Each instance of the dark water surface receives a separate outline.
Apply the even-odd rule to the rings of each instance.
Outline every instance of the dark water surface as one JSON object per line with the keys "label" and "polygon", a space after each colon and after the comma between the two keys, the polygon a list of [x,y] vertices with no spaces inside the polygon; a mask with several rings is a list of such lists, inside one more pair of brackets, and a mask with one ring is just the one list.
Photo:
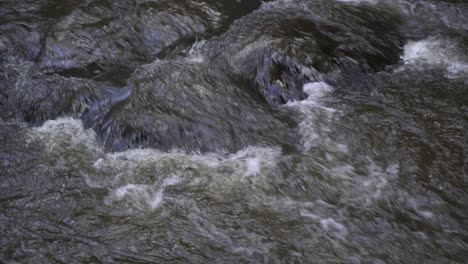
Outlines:
{"label": "dark water surface", "polygon": [[0,263],[466,263],[468,259],[468,6],[465,1],[419,0],[284,0],[268,1],[246,0],[0,0]]}

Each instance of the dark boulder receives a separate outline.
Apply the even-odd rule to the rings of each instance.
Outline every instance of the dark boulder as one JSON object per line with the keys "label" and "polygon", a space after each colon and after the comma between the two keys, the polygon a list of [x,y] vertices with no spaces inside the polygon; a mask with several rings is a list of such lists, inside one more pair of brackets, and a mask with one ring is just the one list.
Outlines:
{"label": "dark boulder", "polygon": [[49,74],[41,72],[34,63],[20,59],[22,58],[4,56],[0,61],[0,118],[6,120],[23,120],[36,123],[55,118],[61,115],[73,115],[77,117],[88,108],[91,103],[98,98],[103,97],[110,88],[108,85],[91,80],[72,77],[66,77],[55,74]]}
{"label": "dark boulder", "polygon": [[113,150],[120,150],[133,147],[154,147],[160,149],[178,148],[188,151],[234,151],[250,145],[268,145],[279,144],[292,145],[298,137],[288,123],[281,121],[281,110],[273,110],[253,99],[251,95],[238,87],[240,80],[233,80],[208,65],[173,61],[156,61],[137,70],[130,79],[126,92],[117,94],[95,104],[84,117],[84,122],[87,127],[93,127],[106,147]]}
{"label": "dark boulder", "polygon": [[352,62],[365,71],[378,71],[389,65],[397,63],[400,59],[401,43],[398,33],[400,22],[400,11],[386,4],[372,5],[352,5],[330,1],[315,1],[311,2],[297,1],[276,1],[265,4],[258,10],[234,22],[225,33],[206,42],[200,53],[221,65],[226,65],[225,71],[250,80],[254,89],[271,105],[283,104],[290,100],[303,100],[302,85],[308,82],[322,80],[328,76],[335,77],[348,69],[342,61]]}

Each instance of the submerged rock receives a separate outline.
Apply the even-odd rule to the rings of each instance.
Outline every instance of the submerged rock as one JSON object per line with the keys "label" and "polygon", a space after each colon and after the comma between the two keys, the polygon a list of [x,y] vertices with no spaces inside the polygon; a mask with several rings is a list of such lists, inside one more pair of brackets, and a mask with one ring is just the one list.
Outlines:
{"label": "submerged rock", "polygon": [[[351,61],[356,65],[368,71],[377,71],[388,65],[398,62],[400,51],[398,33],[400,20],[398,11],[387,5],[351,5],[329,1],[316,1],[312,3],[301,1],[277,1],[265,4],[258,10],[234,22],[224,34],[206,42],[201,49],[203,55],[221,65],[226,65],[225,71],[250,80],[257,91],[271,105],[283,104],[290,100],[300,100],[306,98],[302,92],[302,85],[308,82],[321,80],[325,75],[338,76],[339,72],[348,70],[341,61]],[[375,17],[375,10],[384,11]]]}
{"label": "submerged rock", "polygon": [[286,123],[280,120],[280,111],[272,111],[252,98],[247,92],[237,87],[236,80],[229,79],[220,72],[206,65],[190,63],[169,61],[156,61],[137,70],[130,79],[127,92],[116,95],[94,105],[84,117],[85,124],[89,127],[93,127],[104,144],[110,149],[119,150],[134,147],[155,147],[159,149],[179,148],[190,151],[238,150],[249,145],[292,144],[296,137],[292,128]]}
{"label": "submerged rock", "polygon": [[109,86],[103,83],[81,78],[66,77],[55,74],[47,74],[40,71],[34,63],[22,60],[18,58],[5,57],[1,60],[0,83],[0,117],[5,120],[10,119],[24,120],[30,122],[36,123],[50,119],[54,119],[62,115],[78,115],[87,109],[91,102],[105,95],[110,88]]}
{"label": "submerged rock", "polygon": [[110,96],[126,84],[132,72],[141,65],[152,61],[157,57],[166,55],[165,50],[175,46],[190,45],[197,37],[207,37],[221,30],[234,19],[260,6],[260,1],[216,1],[210,0],[188,1],[152,1],[148,0],[100,1],[70,1],[65,4],[58,1],[47,0],[31,1],[12,1],[6,0],[0,9],[0,53],[2,57],[0,64],[0,105],[2,118],[17,118],[27,121],[37,122],[55,118],[61,115],[73,115],[78,116],[92,103],[105,95]]}

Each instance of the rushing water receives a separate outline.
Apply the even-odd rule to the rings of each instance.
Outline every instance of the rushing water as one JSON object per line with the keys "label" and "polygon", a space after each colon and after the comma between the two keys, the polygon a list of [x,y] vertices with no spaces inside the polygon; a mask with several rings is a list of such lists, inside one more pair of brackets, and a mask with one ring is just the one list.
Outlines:
{"label": "rushing water", "polygon": [[466,263],[468,259],[468,4],[461,0],[284,0],[268,1],[246,0],[0,0],[0,263]]}

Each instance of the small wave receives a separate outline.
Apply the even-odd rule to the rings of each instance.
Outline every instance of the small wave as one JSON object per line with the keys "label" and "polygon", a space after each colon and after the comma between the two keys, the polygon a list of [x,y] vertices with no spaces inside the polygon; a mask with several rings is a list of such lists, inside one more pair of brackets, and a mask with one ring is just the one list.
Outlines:
{"label": "small wave", "polygon": [[108,196],[104,199],[104,203],[110,206],[126,207],[130,206],[139,210],[154,210],[162,204],[166,196],[164,191],[168,188],[179,184],[191,186],[195,188],[206,188],[220,196],[225,195],[235,189],[241,189],[247,186],[246,192],[256,195],[252,189],[259,187],[265,187],[264,179],[276,166],[277,161],[282,154],[280,148],[271,148],[251,146],[232,154],[220,153],[187,153],[181,150],[174,150],[167,152],[163,152],[153,149],[135,149],[113,153],[106,153],[96,140],[96,135],[93,130],[84,128],[81,120],[66,117],[45,122],[43,126],[31,129],[29,135],[29,141],[40,140],[46,147],[46,155],[56,156],[67,155],[83,156],[87,157],[79,167],[84,169],[81,173],[87,184],[93,188],[105,188],[109,190]]}
{"label": "small wave", "polygon": [[300,215],[303,217],[309,218],[314,220],[318,222],[323,231],[327,232],[341,239],[345,239],[348,234],[349,233],[347,229],[344,225],[332,218],[328,217],[322,217],[320,216],[307,211],[308,210],[301,210]]}
{"label": "small wave", "polygon": [[468,61],[465,54],[459,50],[461,49],[457,44],[456,40],[444,39],[433,37],[417,41],[409,41],[404,47],[404,54],[402,55],[402,59],[405,63],[405,65],[415,65],[421,67],[425,67],[442,66],[446,68],[448,77],[459,77],[460,75],[468,73]]}
{"label": "small wave", "polygon": [[321,137],[322,134],[327,132],[332,118],[336,110],[325,106],[321,103],[322,99],[334,89],[324,82],[311,82],[313,83],[308,83],[303,86],[303,90],[308,96],[305,100],[299,101],[291,101],[286,104],[286,106],[298,110],[303,116],[303,121],[300,122],[299,126],[302,137],[302,145],[304,150],[308,151],[317,144],[317,141],[326,140],[326,137]]}
{"label": "small wave", "polygon": [[201,52],[201,50],[206,41],[204,40],[200,40],[202,41],[197,41],[193,44],[188,53],[188,61],[195,63],[203,63],[205,59]]}
{"label": "small wave", "polygon": [[131,206],[133,206],[141,210],[154,210],[162,204],[166,187],[175,185],[180,182],[180,177],[174,176],[165,179],[159,188],[155,186],[140,184],[128,184],[124,186],[111,190],[110,194],[104,199],[104,203],[108,205],[113,205],[119,202],[127,200]]}

